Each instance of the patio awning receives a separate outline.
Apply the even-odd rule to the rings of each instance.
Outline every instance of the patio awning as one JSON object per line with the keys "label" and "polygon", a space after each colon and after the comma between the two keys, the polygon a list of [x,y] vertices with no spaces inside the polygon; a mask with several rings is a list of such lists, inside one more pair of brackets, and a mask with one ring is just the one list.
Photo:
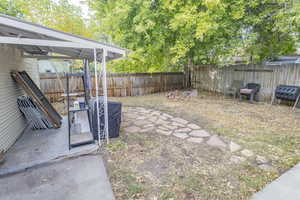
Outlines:
{"label": "patio awning", "polygon": [[[104,101],[104,111],[105,137],[108,143],[109,138],[108,127],[108,117],[107,94],[106,65],[106,61],[117,59],[125,56],[126,50],[113,45],[92,40],[82,37],[56,30],[36,24],[31,23],[14,17],[0,14],[0,44],[6,44],[13,45],[34,57],[39,58],[53,58],[53,55],[49,55],[50,52],[67,56],[67,58],[74,59],[84,59],[94,62],[97,109],[99,111],[99,94],[98,66],[97,62],[102,62],[102,71],[101,75]],[[99,113],[97,111],[97,120],[99,120]],[[99,144],[101,143],[99,136]],[[99,130],[97,134],[100,134]]]}
{"label": "patio awning", "polygon": [[113,45],[104,43],[78,36],[68,33],[52,29],[47,27],[32,23],[13,17],[1,14],[0,15],[0,44],[9,44],[14,45],[18,48],[31,55],[46,57],[49,55],[49,52],[60,54],[70,57],[72,59],[87,59],[92,61],[94,58],[94,50],[97,49],[97,60],[101,61],[104,49],[107,53],[106,61],[120,58],[124,56],[126,52],[126,50]]}

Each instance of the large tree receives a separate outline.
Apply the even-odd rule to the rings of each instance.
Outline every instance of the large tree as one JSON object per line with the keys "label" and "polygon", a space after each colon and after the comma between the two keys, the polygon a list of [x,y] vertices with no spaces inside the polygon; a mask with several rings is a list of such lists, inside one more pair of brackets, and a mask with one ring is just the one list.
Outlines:
{"label": "large tree", "polygon": [[88,28],[89,24],[85,22],[81,9],[71,4],[69,0],[0,0],[0,13],[16,16],[27,20],[36,23],[53,28],[63,31],[91,38],[94,37],[93,32]]}
{"label": "large tree", "polygon": [[116,71],[167,71],[178,70],[182,64],[229,64],[234,56],[244,57],[253,62],[258,62],[295,51],[295,45],[299,38],[299,2],[287,0],[216,0],[89,0],[90,6],[95,12],[96,16],[93,20],[98,26],[100,32],[111,36],[112,41],[132,51],[128,59],[120,61],[114,65]]}
{"label": "large tree", "polygon": [[14,16],[17,16],[21,14],[21,12],[13,6],[13,2],[10,0],[1,0],[0,3],[0,13],[3,14]]}

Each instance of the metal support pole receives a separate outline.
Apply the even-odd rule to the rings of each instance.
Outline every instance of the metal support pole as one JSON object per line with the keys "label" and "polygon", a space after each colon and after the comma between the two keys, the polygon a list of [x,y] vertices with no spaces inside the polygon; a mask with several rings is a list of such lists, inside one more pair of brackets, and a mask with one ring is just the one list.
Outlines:
{"label": "metal support pole", "polygon": [[103,77],[102,79],[104,100],[104,109],[105,127],[105,134],[107,142],[108,145],[109,141],[109,137],[108,120],[108,111],[107,88],[106,70],[106,65],[107,49],[105,48],[103,49],[102,66],[102,72]]}
{"label": "metal support pole", "polygon": [[275,89],[272,95],[271,104],[272,106],[273,104],[274,103],[276,98],[275,95]]}
{"label": "metal support pole", "polygon": [[97,51],[95,47],[94,52],[94,61],[95,77],[95,83],[96,99],[96,103],[97,119],[97,127],[98,141],[98,145],[101,146],[100,130],[100,126],[99,111],[99,94],[98,83],[97,62]]}
{"label": "metal support pole", "polygon": [[297,98],[293,107],[293,111],[295,109],[298,104],[300,99],[300,94]]}
{"label": "metal support pole", "polygon": [[66,85],[67,83],[67,103],[68,119],[68,141],[69,151],[71,148],[71,124],[70,119],[71,121],[70,117],[71,119],[70,110],[70,103],[69,88],[69,76],[70,75],[66,74],[66,79],[67,77],[66,83],[67,81]]}

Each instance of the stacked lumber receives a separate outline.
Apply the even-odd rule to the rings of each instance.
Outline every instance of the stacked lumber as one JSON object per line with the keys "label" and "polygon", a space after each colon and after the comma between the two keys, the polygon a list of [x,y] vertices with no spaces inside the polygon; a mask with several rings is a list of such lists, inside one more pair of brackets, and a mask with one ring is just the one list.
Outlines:
{"label": "stacked lumber", "polygon": [[27,95],[31,97],[34,103],[39,109],[47,118],[54,128],[60,128],[61,126],[61,122],[62,118],[59,114],[50,103],[43,93],[41,91],[33,81],[27,73],[26,71],[19,72],[17,71],[13,71],[12,74],[13,79],[22,87],[27,94]]}
{"label": "stacked lumber", "polygon": [[17,100],[18,106],[20,110],[24,115],[28,123],[30,123],[32,129],[36,130],[37,129],[44,129],[53,128],[53,126],[51,123],[44,114],[45,113],[41,112],[34,102],[31,97],[25,96],[19,96]]}

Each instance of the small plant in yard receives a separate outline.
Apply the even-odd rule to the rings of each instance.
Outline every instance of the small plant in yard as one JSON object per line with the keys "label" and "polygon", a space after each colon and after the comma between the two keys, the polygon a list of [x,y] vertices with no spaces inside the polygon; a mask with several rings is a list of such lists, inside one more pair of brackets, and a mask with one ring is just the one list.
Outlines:
{"label": "small plant in yard", "polygon": [[129,197],[137,197],[139,193],[141,193],[143,191],[142,187],[137,184],[130,184],[132,185],[128,185],[128,191]]}
{"label": "small plant in yard", "polygon": [[114,143],[110,143],[107,147],[108,150],[112,152],[116,152],[126,147],[127,146],[126,143],[125,143],[121,141],[118,141]]}

